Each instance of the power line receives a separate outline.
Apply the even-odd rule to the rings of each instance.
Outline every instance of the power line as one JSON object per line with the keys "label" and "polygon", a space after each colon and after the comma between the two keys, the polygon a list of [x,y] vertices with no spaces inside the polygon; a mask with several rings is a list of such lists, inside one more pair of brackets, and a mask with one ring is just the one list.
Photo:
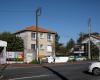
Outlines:
{"label": "power line", "polygon": [[0,10],[0,12],[34,12],[35,14],[35,10],[26,10],[22,9],[24,10],[12,9],[13,10],[7,9],[9,10]]}

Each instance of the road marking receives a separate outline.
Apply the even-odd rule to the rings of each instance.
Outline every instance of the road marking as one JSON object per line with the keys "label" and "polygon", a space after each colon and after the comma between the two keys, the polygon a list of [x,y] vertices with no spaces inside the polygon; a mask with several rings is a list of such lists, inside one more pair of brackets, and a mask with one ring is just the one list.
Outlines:
{"label": "road marking", "polygon": [[18,78],[8,79],[9,80],[18,80],[31,78],[35,78],[42,77],[46,77],[50,75],[37,75],[39,76],[35,76],[25,77]]}
{"label": "road marking", "polygon": [[40,67],[42,66],[30,66],[28,67],[11,67],[5,68],[9,70],[12,69],[18,69],[29,68]]}

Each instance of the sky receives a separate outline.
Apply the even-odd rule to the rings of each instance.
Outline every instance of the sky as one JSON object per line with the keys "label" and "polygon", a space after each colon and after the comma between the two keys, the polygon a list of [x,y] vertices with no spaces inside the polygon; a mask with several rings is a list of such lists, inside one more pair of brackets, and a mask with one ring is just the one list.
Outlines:
{"label": "sky", "polygon": [[92,32],[96,32],[100,33],[100,0],[0,0],[0,32],[9,32],[13,33],[19,30],[21,30],[28,26],[30,26],[35,25],[36,21],[35,17],[35,13],[37,8],[41,7],[42,11],[41,16],[39,16],[39,26],[44,28],[50,30],[54,31],[58,33],[60,37],[60,42],[66,44],[72,37],[75,41],[79,37],[79,33],[81,32],[88,33],[88,20],[90,16],[91,18],[91,30]]}

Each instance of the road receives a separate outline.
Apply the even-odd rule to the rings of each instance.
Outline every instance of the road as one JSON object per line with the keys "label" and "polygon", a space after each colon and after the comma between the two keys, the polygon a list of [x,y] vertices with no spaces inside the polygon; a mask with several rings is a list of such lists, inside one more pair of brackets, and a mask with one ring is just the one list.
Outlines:
{"label": "road", "polygon": [[100,76],[95,76],[91,74],[86,71],[88,69],[89,63],[81,63],[77,64],[45,64],[37,66],[30,67],[24,68],[26,67],[18,68],[14,68],[6,69],[4,73],[3,74],[5,78],[5,80],[100,80]]}

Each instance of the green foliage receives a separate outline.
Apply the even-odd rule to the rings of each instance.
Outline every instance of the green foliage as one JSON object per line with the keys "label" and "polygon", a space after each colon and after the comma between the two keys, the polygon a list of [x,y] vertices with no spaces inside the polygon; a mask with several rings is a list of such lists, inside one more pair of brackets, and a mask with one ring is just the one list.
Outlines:
{"label": "green foliage", "polygon": [[73,60],[69,60],[68,62],[75,62],[76,60],[74,58]]}
{"label": "green foliage", "polygon": [[94,60],[98,59],[99,54],[99,50],[96,46],[96,44],[95,46],[92,42],[91,45],[91,56],[92,60]]}
{"label": "green foliage", "polygon": [[71,48],[75,45],[75,41],[72,39],[71,38],[65,47],[63,44],[59,43],[60,36],[57,34],[56,33],[55,40],[55,49],[57,57],[59,55],[66,55],[66,52],[69,52]]}
{"label": "green foliage", "polygon": [[4,32],[0,34],[0,40],[8,41],[7,42],[7,51],[23,51],[24,50],[24,46],[23,41],[20,37],[16,37],[15,35],[8,32]]}
{"label": "green foliage", "polygon": [[[96,59],[98,59],[99,54],[98,56],[99,52],[99,49],[95,46],[97,45],[94,45],[91,41],[91,58],[95,60]],[[89,37],[89,34],[85,33],[83,33],[81,32],[77,41],[77,44],[81,44],[82,40],[83,40]],[[85,52],[88,53],[88,44],[84,44],[87,46],[85,46],[86,48]],[[99,33],[95,32],[94,32],[90,34],[93,35],[97,35],[98,37]]]}
{"label": "green foliage", "polygon": [[66,50],[65,46],[60,46],[57,51],[56,55],[58,56],[62,55],[62,56],[66,55]]}
{"label": "green foliage", "polygon": [[67,43],[66,47],[66,51],[69,52],[70,52],[70,50],[74,47],[75,43],[76,42],[72,39],[70,39]]}
{"label": "green foliage", "polygon": [[60,36],[56,33],[55,38],[55,52],[59,52],[58,51],[62,45],[63,44],[59,43]]}
{"label": "green foliage", "polygon": [[30,61],[30,64],[38,64],[39,62],[38,63],[36,59],[33,59],[31,63]]}
{"label": "green foliage", "polygon": [[55,49],[56,55],[65,55],[66,51],[65,48],[62,43],[59,43],[60,36],[56,33],[55,40]]}

